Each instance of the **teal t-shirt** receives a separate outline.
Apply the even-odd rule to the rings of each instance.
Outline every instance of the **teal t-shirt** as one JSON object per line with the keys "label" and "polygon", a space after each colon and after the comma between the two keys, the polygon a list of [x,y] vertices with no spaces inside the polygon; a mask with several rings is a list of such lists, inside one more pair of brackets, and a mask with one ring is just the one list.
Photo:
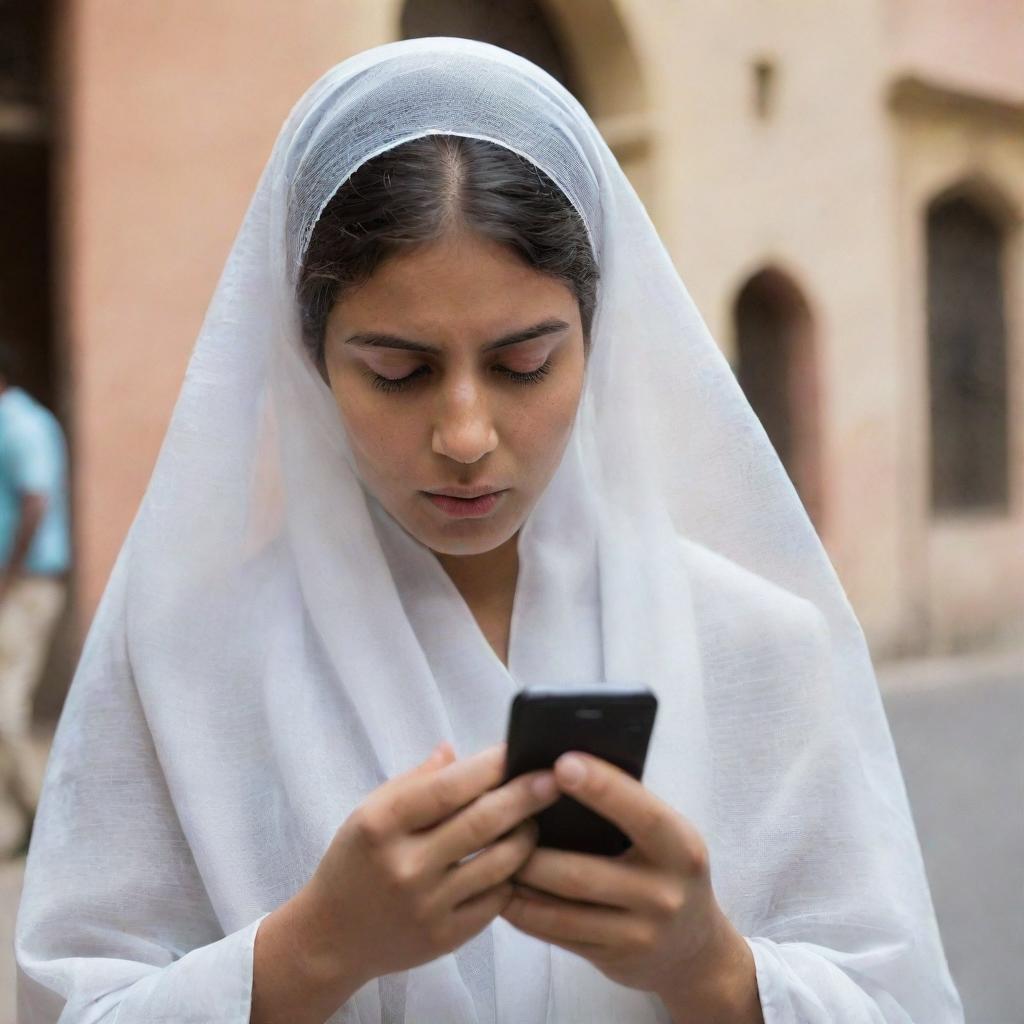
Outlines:
{"label": "teal t-shirt", "polygon": [[0,393],[0,566],[6,564],[19,522],[21,495],[28,492],[44,494],[47,499],[45,512],[31,543],[23,568],[27,573],[58,574],[67,570],[70,559],[67,482],[67,449],[61,426],[51,412],[20,388],[10,386]]}

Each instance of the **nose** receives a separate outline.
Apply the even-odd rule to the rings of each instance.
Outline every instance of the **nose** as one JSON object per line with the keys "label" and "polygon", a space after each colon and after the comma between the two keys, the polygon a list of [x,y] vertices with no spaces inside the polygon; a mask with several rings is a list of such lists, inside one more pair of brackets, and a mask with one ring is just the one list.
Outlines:
{"label": "nose", "polygon": [[472,380],[462,379],[452,383],[440,396],[440,405],[432,434],[432,450],[455,461],[468,464],[475,462],[497,447],[498,437],[485,394]]}

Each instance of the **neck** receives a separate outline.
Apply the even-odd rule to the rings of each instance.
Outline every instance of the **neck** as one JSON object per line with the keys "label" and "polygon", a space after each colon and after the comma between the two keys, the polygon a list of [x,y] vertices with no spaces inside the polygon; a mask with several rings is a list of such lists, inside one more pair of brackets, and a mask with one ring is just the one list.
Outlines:
{"label": "neck", "polygon": [[435,553],[437,558],[467,603],[472,607],[503,605],[510,606],[515,592],[519,566],[517,545],[518,532],[494,550],[475,555],[454,555]]}

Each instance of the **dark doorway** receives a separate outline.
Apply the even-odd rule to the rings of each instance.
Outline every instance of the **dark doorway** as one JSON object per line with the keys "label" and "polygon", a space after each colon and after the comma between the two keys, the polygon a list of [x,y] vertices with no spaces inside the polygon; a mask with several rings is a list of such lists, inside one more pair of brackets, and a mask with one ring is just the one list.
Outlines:
{"label": "dark doorway", "polygon": [[50,261],[51,235],[48,39],[47,4],[36,0],[0,0],[0,337],[17,352],[21,366],[19,383],[57,412],[58,399],[54,367]]}
{"label": "dark doorway", "polygon": [[50,289],[49,158],[48,145],[36,140],[3,139],[0,143],[0,337],[17,352],[19,366],[16,382],[53,410],[57,412],[51,340],[52,336]]}
{"label": "dark doorway", "polygon": [[737,348],[737,378],[793,483],[817,531],[823,528],[823,507],[819,457],[820,435],[817,368],[811,313],[801,291],[785,273],[769,267],[750,277],[739,293],[734,308],[734,325]]}
{"label": "dark doorway", "polygon": [[[69,407],[66,361],[58,358],[55,318],[55,283],[53,270],[54,226],[53,161],[54,157],[52,59],[53,4],[44,0],[0,0],[0,340],[14,350],[18,365],[13,381],[52,410],[68,433]],[[35,694],[36,720],[54,720],[59,712],[78,655],[74,626],[74,571],[72,567],[71,596],[54,638],[50,656]]]}
{"label": "dark doorway", "polygon": [[400,31],[405,39],[440,35],[474,39],[499,46],[525,57],[545,70],[575,95],[579,96],[563,47],[552,25],[537,0],[502,0],[501,4],[487,0],[408,0],[402,12]]}

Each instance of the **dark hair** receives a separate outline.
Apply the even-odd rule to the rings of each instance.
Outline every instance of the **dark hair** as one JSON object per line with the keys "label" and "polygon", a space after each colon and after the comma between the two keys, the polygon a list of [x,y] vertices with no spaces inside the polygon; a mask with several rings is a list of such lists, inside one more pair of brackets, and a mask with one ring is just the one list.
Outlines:
{"label": "dark hair", "polygon": [[316,366],[324,376],[324,338],[327,316],[344,291],[365,282],[385,260],[401,252],[439,240],[450,232],[465,228],[512,248],[528,265],[566,283],[579,303],[585,350],[589,347],[599,271],[582,218],[555,183],[529,160],[493,142],[460,136],[432,134],[403,143],[367,161],[338,189],[316,223],[302,265],[297,290],[305,343]]}

